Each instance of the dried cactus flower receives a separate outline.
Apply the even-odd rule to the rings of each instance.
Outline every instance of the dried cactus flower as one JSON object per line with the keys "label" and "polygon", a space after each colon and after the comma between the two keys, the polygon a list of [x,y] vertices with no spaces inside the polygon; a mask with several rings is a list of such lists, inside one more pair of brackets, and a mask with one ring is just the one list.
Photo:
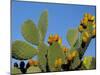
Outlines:
{"label": "dried cactus flower", "polygon": [[32,65],[36,66],[40,63],[36,60],[31,59],[28,61],[30,66],[31,65]]}
{"label": "dried cactus flower", "polygon": [[39,62],[35,60],[33,60],[33,65],[36,66],[40,63]]}
{"label": "dried cactus flower", "polygon": [[28,62],[30,66],[33,65],[33,60],[31,59],[30,58]]}

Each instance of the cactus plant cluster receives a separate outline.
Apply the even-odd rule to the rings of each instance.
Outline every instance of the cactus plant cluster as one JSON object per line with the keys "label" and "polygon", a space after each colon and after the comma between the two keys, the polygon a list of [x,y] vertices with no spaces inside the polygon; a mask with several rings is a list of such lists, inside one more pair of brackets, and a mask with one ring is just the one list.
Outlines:
{"label": "cactus plant cluster", "polygon": [[[12,68],[12,72],[13,74],[20,73],[28,73],[45,72],[63,71],[78,70],[95,69],[96,67],[96,61],[95,57],[89,56],[87,56],[83,57],[84,54],[88,46],[92,39],[96,37],[96,28],[95,17],[92,15],[86,12],[78,28],[73,29],[69,29],[66,36],[68,41],[70,45],[70,48],[68,48],[64,45],[62,44],[62,40],[60,36],[57,34],[52,35],[51,33],[48,39],[47,43],[44,42],[48,26],[48,13],[49,12],[45,11],[41,14],[38,24],[39,25],[35,25],[35,24],[32,20],[28,20],[23,23],[22,27],[22,31],[21,31],[23,36],[26,41],[18,40],[12,42],[12,58],[16,59],[21,61],[21,65],[20,66],[22,65],[22,61],[24,62],[24,60],[28,60],[26,67],[23,66],[22,68],[17,66],[14,66],[14,68]],[[38,59],[36,60],[31,59],[36,55],[38,56]],[[25,64],[23,64],[24,66]]]}

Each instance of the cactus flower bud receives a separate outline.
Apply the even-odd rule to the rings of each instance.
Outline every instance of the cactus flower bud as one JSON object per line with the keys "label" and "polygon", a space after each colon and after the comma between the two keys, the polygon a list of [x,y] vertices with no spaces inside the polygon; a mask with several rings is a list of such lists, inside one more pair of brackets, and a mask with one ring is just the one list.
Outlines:
{"label": "cactus flower bud", "polygon": [[78,29],[81,33],[83,30],[83,26],[81,24]]}
{"label": "cactus flower bud", "polygon": [[63,51],[65,54],[68,50],[68,48],[64,47],[63,46]]}

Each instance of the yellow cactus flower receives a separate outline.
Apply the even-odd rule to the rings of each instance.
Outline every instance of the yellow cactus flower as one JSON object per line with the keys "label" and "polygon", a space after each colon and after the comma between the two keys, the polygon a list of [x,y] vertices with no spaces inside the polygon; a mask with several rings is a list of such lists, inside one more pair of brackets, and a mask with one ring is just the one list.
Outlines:
{"label": "yellow cactus flower", "polygon": [[88,20],[94,20],[95,18],[95,16],[90,15],[92,14],[85,13],[84,16],[86,18],[88,18]]}
{"label": "yellow cactus flower", "polygon": [[90,14],[88,14],[88,19],[91,20],[92,15]]}
{"label": "yellow cactus flower", "polygon": [[50,34],[50,35],[48,39],[48,43],[51,45],[53,41],[53,35]]}
{"label": "yellow cactus flower", "polygon": [[83,36],[82,39],[82,41],[86,43],[88,40],[89,39]]}
{"label": "yellow cactus flower", "polygon": [[58,67],[58,60],[55,60],[55,67]]}
{"label": "yellow cactus flower", "polygon": [[72,58],[76,57],[78,53],[76,52],[78,51],[73,51],[72,54]]}
{"label": "yellow cactus flower", "polygon": [[83,28],[81,24],[78,29],[81,33],[83,30]]}
{"label": "yellow cactus flower", "polygon": [[62,43],[62,39],[59,37],[58,43],[61,45]]}
{"label": "yellow cactus flower", "polygon": [[83,35],[84,37],[89,38],[90,37],[88,32],[84,32]]}
{"label": "yellow cactus flower", "polygon": [[92,32],[92,35],[95,36],[96,36],[96,30],[95,28]]}
{"label": "yellow cactus flower", "polygon": [[58,60],[58,64],[61,65],[62,63],[62,59],[60,57]]}
{"label": "yellow cactus flower", "polygon": [[59,58],[55,60],[55,67],[57,67],[61,66],[62,62],[62,60],[63,59]]}
{"label": "yellow cactus flower", "polygon": [[94,20],[95,18],[95,16],[91,16],[91,19],[89,20]]}
{"label": "yellow cactus flower", "polygon": [[83,29],[87,27],[87,21],[83,20],[81,20],[81,22],[80,26],[84,27],[83,28]]}
{"label": "yellow cactus flower", "polygon": [[83,21],[88,22],[88,18],[86,16],[85,18],[84,16]]}
{"label": "yellow cactus flower", "polygon": [[96,24],[94,20],[92,23],[94,30],[96,28]]}
{"label": "yellow cactus flower", "polygon": [[93,28],[95,29],[96,28],[96,24],[93,24]]}
{"label": "yellow cactus flower", "polygon": [[88,40],[90,36],[88,32],[84,32],[83,34],[82,41],[86,43]]}
{"label": "yellow cactus flower", "polygon": [[83,19],[83,23],[86,27],[88,23],[88,18],[86,17],[84,17]]}
{"label": "yellow cactus flower", "polygon": [[70,53],[67,58],[68,61],[72,61],[73,59],[72,55]]}
{"label": "yellow cactus flower", "polygon": [[86,13],[85,12],[84,17],[88,17],[88,13]]}
{"label": "yellow cactus flower", "polygon": [[55,34],[53,38],[54,41],[58,41],[59,39],[59,38],[58,34]]}

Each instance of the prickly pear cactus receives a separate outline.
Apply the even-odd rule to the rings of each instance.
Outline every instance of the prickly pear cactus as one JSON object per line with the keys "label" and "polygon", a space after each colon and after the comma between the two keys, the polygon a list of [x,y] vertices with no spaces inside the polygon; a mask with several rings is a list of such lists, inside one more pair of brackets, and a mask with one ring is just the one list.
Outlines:
{"label": "prickly pear cactus", "polygon": [[[26,74],[27,73],[45,72],[58,71],[63,71],[76,70],[95,69],[96,67],[96,59],[94,57],[88,56],[83,58],[84,54],[87,49],[88,46],[92,39],[96,37],[96,28],[95,17],[90,14],[86,13],[81,21],[81,22],[78,28],[73,29],[69,29],[66,36],[67,38],[67,40],[70,46],[70,48],[68,48],[64,45],[62,43],[62,38],[57,34],[52,35],[51,33],[49,37],[48,38],[48,45],[45,41],[45,37],[47,32],[48,24],[48,12],[46,11],[44,11],[40,16],[39,20],[38,25],[34,25],[36,24],[31,20],[28,20],[23,23],[22,27],[22,31],[21,31],[23,36],[27,42],[23,41],[17,40],[12,43],[12,57],[18,60],[28,60],[29,62],[28,68],[26,68],[27,70]],[[15,68],[11,70],[13,74],[20,73],[20,69]],[[32,60],[31,58],[35,56],[36,54],[38,57],[38,62]]]}

